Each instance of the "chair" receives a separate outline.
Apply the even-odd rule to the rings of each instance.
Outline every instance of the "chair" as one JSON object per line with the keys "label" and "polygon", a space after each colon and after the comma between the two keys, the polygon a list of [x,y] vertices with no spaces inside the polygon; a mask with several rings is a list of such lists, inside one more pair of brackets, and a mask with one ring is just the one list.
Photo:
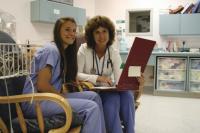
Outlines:
{"label": "chair", "polygon": [[[19,132],[27,133],[28,132],[34,132],[32,133],[38,132],[42,133],[46,132],[53,133],[80,133],[81,127],[82,126],[80,126],[82,122],[77,118],[76,119],[77,116],[72,115],[72,111],[70,106],[68,102],[62,97],[56,94],[48,93],[42,93],[26,94],[22,94],[22,91],[26,76],[21,76],[23,77],[15,77],[7,79],[5,79],[4,80],[0,79],[0,109],[1,107],[0,114],[0,131],[2,130],[3,133],[8,133],[10,128],[9,129],[10,125],[8,117],[9,117],[9,113],[8,104],[12,104],[10,106],[10,108],[12,119],[13,127],[14,131]],[[56,103],[61,106],[64,110],[65,114],[56,115],[56,116],[48,118],[43,118],[42,112],[40,107],[39,102],[44,100],[47,100],[52,101]],[[37,113],[37,120],[35,119],[28,119],[24,118],[20,105],[20,103],[25,102],[33,100],[36,104],[35,108]],[[5,80],[6,80],[7,84],[8,91],[6,92],[4,83]],[[47,124],[49,125],[48,126],[47,130],[45,127]],[[40,127],[35,129],[33,128],[37,126],[39,126]],[[73,128],[70,128],[70,127],[72,123]],[[49,124],[50,121],[53,124]],[[9,96],[7,96],[7,94],[8,92]],[[52,129],[52,128],[56,128],[57,129]],[[59,121],[59,123],[55,122]],[[72,120],[73,117],[73,122]],[[21,129],[18,128],[20,127]]]}
{"label": "chair", "polygon": [[[9,132],[11,126],[10,122],[13,126],[19,129],[20,126],[20,132],[26,133],[30,131],[30,127],[35,127],[35,122],[39,126],[39,130],[38,132],[42,133],[46,132],[53,133],[80,133],[81,127],[81,121],[78,121],[78,123],[74,123],[73,120],[74,118],[78,120],[74,114],[73,115],[72,110],[67,100],[57,94],[47,93],[22,94],[22,90],[24,85],[25,80],[25,76],[8,78],[3,80],[0,74],[0,109],[1,107],[0,114],[0,132],[7,133]],[[44,118],[40,107],[40,101],[44,101],[42,100],[48,100],[56,103],[62,107],[64,111],[64,114],[60,114],[58,115],[59,117],[56,116],[49,118]],[[37,119],[32,119],[32,120],[25,118],[24,118],[22,110],[19,103],[31,101],[32,100],[36,103],[35,106],[36,111],[37,115]],[[0,31],[0,43],[15,43],[15,42],[9,35],[4,32]],[[56,125],[52,130],[51,126],[47,132],[46,127],[45,129],[46,124],[53,121],[53,125]],[[8,116],[10,110],[11,118],[11,122]],[[57,126],[57,120],[61,122]],[[63,119],[59,120],[61,115]],[[73,128],[70,128],[71,125],[73,125]],[[54,118],[58,119],[55,121]],[[31,132],[35,132],[37,131],[33,131]],[[4,85],[7,84],[7,86]],[[1,52],[0,55],[1,57]],[[7,88],[9,89],[4,89]],[[47,119],[49,120],[48,122]]]}
{"label": "chair", "polygon": [[[55,102],[61,106],[64,109],[67,119],[65,123],[62,127],[56,129],[52,129],[47,132],[52,133],[67,133],[65,132],[72,133],[79,133],[81,129],[81,127],[80,126],[69,130],[70,128],[71,123],[72,119],[72,111],[70,106],[68,102],[62,97],[58,95],[50,93],[38,93],[36,94],[27,94],[11,96],[0,96],[0,104],[5,104],[15,103],[16,109],[17,114],[20,127],[23,133],[27,133],[28,131],[26,124],[25,119],[22,112],[20,105],[21,102],[31,101],[31,100],[34,96],[34,101],[36,102],[36,106],[35,107],[37,114],[37,119],[40,131],[40,133],[44,133],[45,131],[44,119],[42,115],[42,112],[39,105],[39,101],[45,100],[49,100]],[[0,131],[1,129],[3,133],[8,133],[9,131],[6,125],[0,117]]]}
{"label": "chair", "polygon": [[15,42],[12,37],[8,34],[2,31],[0,31],[0,43],[15,43]]}

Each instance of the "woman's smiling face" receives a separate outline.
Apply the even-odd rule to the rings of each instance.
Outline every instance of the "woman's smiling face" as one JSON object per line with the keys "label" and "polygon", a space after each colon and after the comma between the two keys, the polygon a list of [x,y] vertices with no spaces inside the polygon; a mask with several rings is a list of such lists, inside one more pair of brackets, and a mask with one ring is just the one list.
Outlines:
{"label": "woman's smiling face", "polygon": [[94,30],[93,34],[96,45],[101,46],[99,47],[105,46],[106,47],[109,40],[109,33],[108,29],[103,27],[101,27],[97,28],[96,30]]}
{"label": "woman's smiling face", "polygon": [[76,24],[70,21],[66,21],[66,22],[62,24],[60,31],[60,34],[63,46],[65,48],[69,45],[73,44],[75,40],[76,34]]}

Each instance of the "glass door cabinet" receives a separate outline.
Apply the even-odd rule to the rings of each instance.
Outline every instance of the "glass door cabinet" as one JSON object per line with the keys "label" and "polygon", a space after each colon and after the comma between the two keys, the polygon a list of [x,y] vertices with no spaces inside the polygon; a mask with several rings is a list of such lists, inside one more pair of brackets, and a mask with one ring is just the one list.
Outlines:
{"label": "glass door cabinet", "polygon": [[186,72],[187,64],[187,58],[177,57],[157,57],[157,67],[156,72],[157,76],[156,83],[156,88],[157,90],[168,91],[185,91],[186,85],[186,78],[187,70]]}
{"label": "glass door cabinet", "polygon": [[189,91],[194,92],[200,92],[200,59],[198,58],[190,58],[189,69]]}

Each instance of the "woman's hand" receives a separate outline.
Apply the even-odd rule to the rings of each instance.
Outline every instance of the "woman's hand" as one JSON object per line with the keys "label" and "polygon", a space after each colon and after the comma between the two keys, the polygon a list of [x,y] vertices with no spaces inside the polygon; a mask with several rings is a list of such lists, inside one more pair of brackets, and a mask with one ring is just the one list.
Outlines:
{"label": "woman's hand", "polygon": [[142,73],[140,77],[137,78],[137,79],[139,83],[139,87],[144,87],[144,82],[145,82],[144,78],[144,74]]}
{"label": "woman's hand", "polygon": [[78,85],[80,85],[80,82],[77,77],[75,83]]}
{"label": "woman's hand", "polygon": [[68,89],[66,84],[64,84],[66,83],[62,84],[61,95],[64,95],[68,93]]}
{"label": "woman's hand", "polygon": [[139,83],[139,91],[138,89],[135,93],[135,98],[136,102],[139,102],[137,100],[140,98],[143,91],[145,79],[144,81],[144,74],[142,73],[140,77],[137,78],[137,79]]}
{"label": "woman's hand", "polygon": [[104,76],[98,76],[97,81],[97,82],[101,82],[109,84],[111,86],[113,84],[111,78]]}

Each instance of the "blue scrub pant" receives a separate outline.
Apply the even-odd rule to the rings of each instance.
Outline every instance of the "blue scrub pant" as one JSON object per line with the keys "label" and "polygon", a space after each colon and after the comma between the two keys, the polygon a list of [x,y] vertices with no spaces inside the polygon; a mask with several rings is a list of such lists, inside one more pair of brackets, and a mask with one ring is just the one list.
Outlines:
{"label": "blue scrub pant", "polygon": [[134,127],[135,125],[135,113],[134,98],[133,93],[130,91],[121,91],[119,92],[100,92],[100,94],[102,101],[103,105],[104,115],[106,126],[107,133],[123,133],[121,124],[123,123],[123,124],[125,128],[125,133],[135,133]]}
{"label": "blue scrub pant", "polygon": [[[90,91],[85,91],[83,92],[79,92],[69,93],[64,97],[66,97],[74,112],[78,113],[79,117],[84,121],[81,131],[81,133],[105,133],[105,124],[102,105],[101,99],[97,93]],[[43,114],[46,117],[51,116],[55,114],[58,114],[63,113],[63,109],[58,105],[55,103],[47,101],[44,101],[40,103]],[[35,109],[33,104],[22,104],[23,108],[26,117],[36,117]]]}

